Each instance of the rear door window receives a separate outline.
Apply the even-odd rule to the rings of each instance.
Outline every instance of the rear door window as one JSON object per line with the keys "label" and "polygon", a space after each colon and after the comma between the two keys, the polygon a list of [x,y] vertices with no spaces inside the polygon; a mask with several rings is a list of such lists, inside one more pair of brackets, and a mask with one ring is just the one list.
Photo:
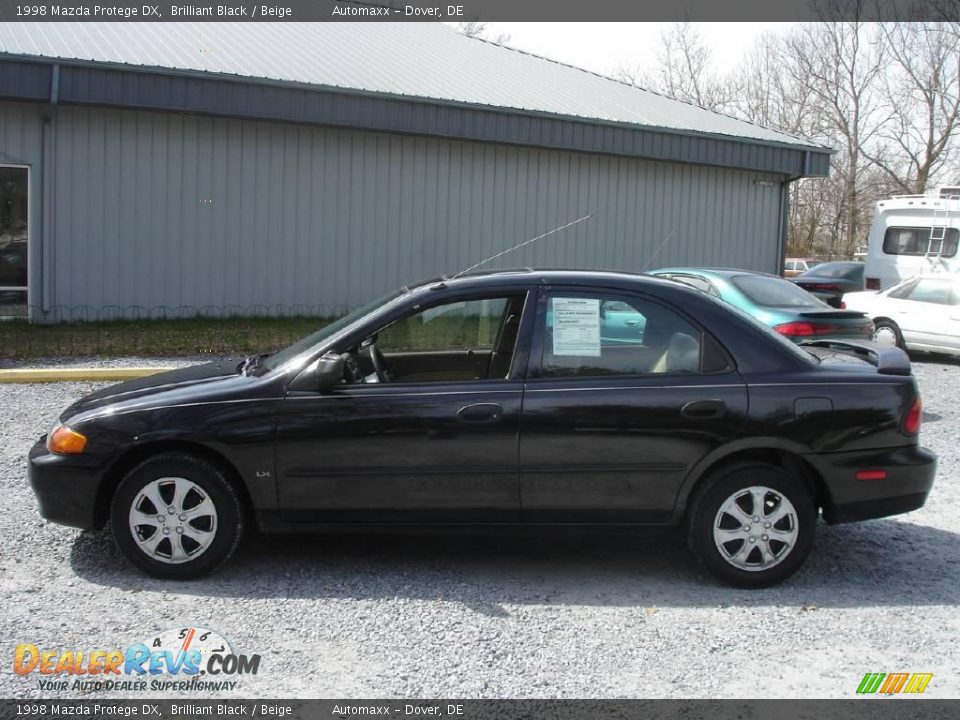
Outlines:
{"label": "rear door window", "polygon": [[682,316],[658,303],[618,294],[567,292],[557,290],[548,294],[545,312],[538,321],[542,326],[542,353],[540,375],[546,377],[640,376],[658,374],[692,374],[701,372],[702,333]]}

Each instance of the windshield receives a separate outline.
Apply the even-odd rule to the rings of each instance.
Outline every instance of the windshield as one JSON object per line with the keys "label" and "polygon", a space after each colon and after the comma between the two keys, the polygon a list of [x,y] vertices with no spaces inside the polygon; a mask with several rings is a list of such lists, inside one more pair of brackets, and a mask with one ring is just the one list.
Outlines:
{"label": "windshield", "polygon": [[765,307],[782,308],[819,308],[826,305],[806,291],[794,284],[781,278],[758,275],[740,275],[731,278],[732,284],[757,305]]}
{"label": "windshield", "polygon": [[842,279],[856,279],[863,271],[863,265],[859,263],[825,263],[816,267],[815,271],[810,271],[807,275],[814,275],[820,277]]}
{"label": "windshield", "polygon": [[390,293],[373,302],[352,311],[284,349],[268,357],[262,362],[261,367],[264,371],[271,371],[315,346],[346,328],[358,320],[381,307],[408,293],[406,289],[401,289]]}

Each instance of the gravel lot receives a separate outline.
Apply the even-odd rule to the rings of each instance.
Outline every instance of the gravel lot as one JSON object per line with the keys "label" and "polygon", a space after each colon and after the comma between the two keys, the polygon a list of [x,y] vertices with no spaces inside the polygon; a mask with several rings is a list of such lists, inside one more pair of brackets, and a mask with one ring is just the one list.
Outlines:
{"label": "gravel lot", "polygon": [[0,697],[41,697],[35,674],[24,679],[11,672],[16,643],[85,650],[123,648],[163,628],[198,625],[220,630],[237,651],[264,655],[259,675],[244,677],[234,697],[851,697],[864,672],[933,671],[928,698],[960,697],[960,571],[960,433],[960,363],[919,359],[915,366],[925,401],[924,443],[941,456],[937,483],[925,509],[898,518],[838,527],[819,526],[815,550],[803,571],[779,588],[750,592],[720,587],[699,568],[673,533],[622,537],[603,535],[561,536],[528,534],[391,537],[369,536],[248,538],[232,561],[211,579],[180,584],[149,580],[126,564],[105,532],[80,532],[41,521],[25,478],[27,449],[68,403],[100,384],[0,385],[0,424],[7,439],[0,448],[0,484],[5,512],[0,524]]}

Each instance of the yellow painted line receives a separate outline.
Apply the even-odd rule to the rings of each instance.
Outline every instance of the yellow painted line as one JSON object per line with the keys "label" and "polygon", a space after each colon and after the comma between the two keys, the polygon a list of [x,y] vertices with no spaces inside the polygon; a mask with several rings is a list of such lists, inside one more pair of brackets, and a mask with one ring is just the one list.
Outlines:
{"label": "yellow painted line", "polygon": [[98,381],[127,380],[145,377],[175,369],[170,367],[81,368],[52,368],[30,368],[0,369],[0,383],[43,383],[73,381]]}

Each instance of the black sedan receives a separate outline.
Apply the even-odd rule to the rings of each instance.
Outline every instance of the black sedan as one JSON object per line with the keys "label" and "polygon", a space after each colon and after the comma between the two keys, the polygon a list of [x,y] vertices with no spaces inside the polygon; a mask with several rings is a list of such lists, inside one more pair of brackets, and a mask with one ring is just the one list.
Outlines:
{"label": "black sedan", "polygon": [[442,278],[392,293],[275,354],[197,366],[118,385],[89,395],[68,408],[30,453],[30,480],[46,519],[89,529],[110,523],[118,546],[136,566],[157,577],[184,579],[209,573],[230,557],[248,521],[270,533],[359,526],[556,524],[682,525],[695,552],[721,580],[755,588],[779,582],[798,569],[811,549],[818,511],[831,523],[887,516],[921,508],[933,483],[936,458],[918,444],[921,411],[918,389],[903,351],[848,341],[820,341],[798,347],[720,300],[675,282],[630,274],[565,271],[517,271]]}
{"label": "black sedan", "polygon": [[842,261],[822,263],[796,277],[792,278],[793,282],[833,307],[840,308],[843,295],[847,293],[863,291],[864,287],[864,262],[846,262]]}

